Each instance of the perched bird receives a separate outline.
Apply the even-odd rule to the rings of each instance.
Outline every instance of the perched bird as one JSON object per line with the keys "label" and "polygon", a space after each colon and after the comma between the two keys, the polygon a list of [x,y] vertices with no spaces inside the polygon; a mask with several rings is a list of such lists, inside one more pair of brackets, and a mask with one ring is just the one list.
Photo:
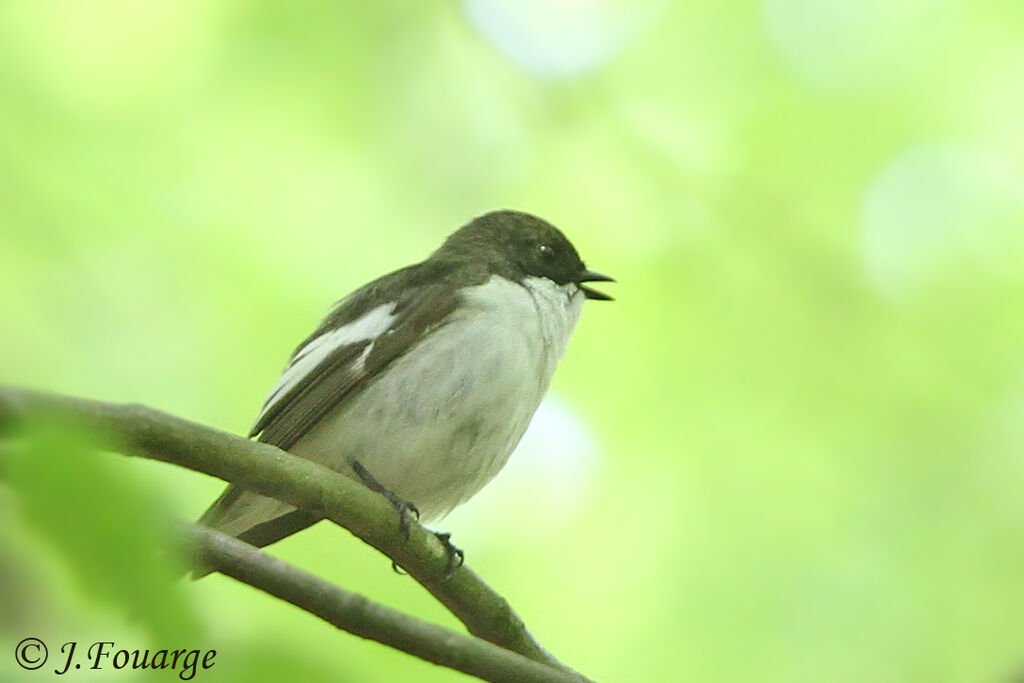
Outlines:
{"label": "perched bird", "polygon": [[[583,283],[613,279],[587,269],[574,247],[556,227],[527,213],[503,210],[477,217],[456,231],[426,260],[371,281],[337,303],[313,333],[299,345],[265,402],[249,435],[354,478],[387,496],[404,513],[414,512],[424,522],[440,518],[478,492],[503,467],[541,402],[586,299],[611,300]],[[319,516],[231,484],[200,519],[200,523],[263,547],[319,521]]]}

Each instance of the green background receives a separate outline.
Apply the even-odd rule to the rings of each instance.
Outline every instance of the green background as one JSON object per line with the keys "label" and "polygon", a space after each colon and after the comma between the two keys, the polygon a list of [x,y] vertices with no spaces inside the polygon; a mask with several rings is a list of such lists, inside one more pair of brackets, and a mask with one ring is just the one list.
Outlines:
{"label": "green background", "polygon": [[[588,303],[545,405],[509,467],[485,492],[444,521],[474,568],[515,606],[538,639],[567,663],[602,681],[1004,681],[1024,666],[1024,4],[1008,0],[772,0],[723,3],[469,0],[459,3],[197,0],[2,0],[0,24],[0,381],[99,399],[139,402],[233,432],[245,432],[291,350],[332,302],[376,275],[421,259],[470,217],[500,206],[528,210],[563,228],[592,268],[618,277],[614,304]],[[448,681],[464,677],[348,635],[221,576],[173,587],[151,549],[168,519],[196,517],[219,492],[221,482],[167,465],[79,453],[74,435],[43,425],[19,450],[0,495],[0,679],[45,680],[13,668],[7,643],[32,635],[49,642],[115,640],[119,646],[217,648],[217,665],[194,680]],[[332,581],[432,621],[458,625],[412,581],[338,528],[323,524],[274,546],[273,552]],[[82,680],[176,680],[108,670],[74,675]]]}

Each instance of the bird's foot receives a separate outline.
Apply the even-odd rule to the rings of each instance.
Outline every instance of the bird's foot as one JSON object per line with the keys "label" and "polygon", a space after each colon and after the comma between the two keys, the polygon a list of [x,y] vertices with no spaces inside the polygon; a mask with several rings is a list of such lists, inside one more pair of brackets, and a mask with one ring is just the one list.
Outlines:
{"label": "bird's foot", "polygon": [[451,533],[431,532],[440,540],[446,551],[447,555],[447,559],[445,575],[445,580],[451,579],[457,569],[463,565],[465,557],[464,552],[453,544],[450,539]]}
{"label": "bird's foot", "polygon": [[418,522],[420,515],[418,508],[412,503],[398,496],[393,492],[382,485],[359,461],[353,459],[352,464],[353,470],[360,479],[368,488],[385,496],[397,510],[399,517],[399,529],[408,542],[412,523]]}
{"label": "bird's foot", "polygon": [[[357,460],[352,460],[353,471],[368,488],[385,496],[395,507],[399,515],[399,529],[408,542],[412,524],[419,521],[420,515],[418,508],[412,503],[400,497],[385,487]],[[452,544],[450,539],[451,533],[433,532],[445,549],[447,557],[445,573],[445,580],[450,579],[459,567],[464,564],[464,552]],[[393,560],[392,567],[395,572],[401,574],[406,574]]]}
{"label": "bird's foot", "polygon": [[396,508],[400,517],[399,528],[407,541],[409,541],[412,522],[418,522],[420,515],[419,511],[414,504],[401,498],[388,491],[388,498]]}

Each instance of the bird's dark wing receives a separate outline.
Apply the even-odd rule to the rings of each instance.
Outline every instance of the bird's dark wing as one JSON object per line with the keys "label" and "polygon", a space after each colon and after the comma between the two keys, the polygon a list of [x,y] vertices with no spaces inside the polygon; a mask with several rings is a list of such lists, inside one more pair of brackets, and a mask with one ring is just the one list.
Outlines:
{"label": "bird's dark wing", "polygon": [[[379,278],[340,301],[312,335],[296,348],[280,381],[269,396],[250,434],[287,451],[334,407],[351,400],[415,344],[443,325],[459,302],[458,290],[451,283],[477,284],[485,279],[486,273],[471,274],[453,265],[428,261]],[[319,516],[230,485],[200,519],[200,523],[232,534],[256,546],[265,546],[319,521]],[[210,570],[199,567],[193,575],[196,579]]]}
{"label": "bird's dark wing", "polygon": [[[410,273],[405,269],[368,285],[341,301],[321,325],[295,352],[279,383],[268,399],[250,434],[287,451],[331,410],[342,403],[351,400],[413,345],[441,326],[458,303],[458,293],[436,277],[437,273]],[[394,278],[404,272],[405,278]]]}

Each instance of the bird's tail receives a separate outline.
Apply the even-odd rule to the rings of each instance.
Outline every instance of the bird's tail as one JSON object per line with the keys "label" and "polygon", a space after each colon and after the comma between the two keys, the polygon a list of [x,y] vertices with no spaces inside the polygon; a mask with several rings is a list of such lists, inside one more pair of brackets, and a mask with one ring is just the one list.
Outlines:
{"label": "bird's tail", "polygon": [[[264,547],[320,521],[320,517],[283,502],[242,489],[230,484],[221,495],[201,517],[198,522],[203,525],[238,538],[257,547]],[[201,578],[214,570],[206,566],[196,565],[191,572],[193,580]]]}

